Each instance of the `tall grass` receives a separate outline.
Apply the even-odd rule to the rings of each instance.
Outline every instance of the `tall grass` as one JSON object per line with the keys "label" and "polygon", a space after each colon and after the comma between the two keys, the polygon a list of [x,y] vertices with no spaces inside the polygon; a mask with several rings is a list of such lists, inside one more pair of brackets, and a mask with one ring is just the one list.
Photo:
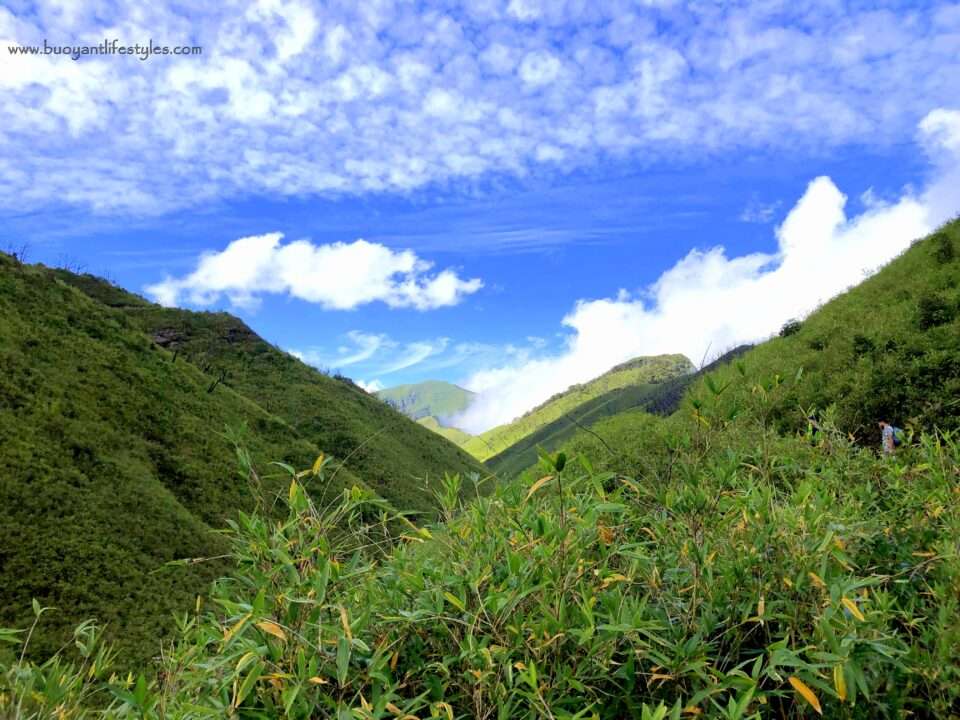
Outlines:
{"label": "tall grass", "polygon": [[[658,456],[633,475],[609,469],[614,457],[593,464],[587,455],[543,457],[538,472],[465,503],[455,476],[438,493],[444,521],[419,528],[357,489],[319,505],[308,489],[323,486],[325,466],[290,475],[287,518],[279,521],[242,513],[229,529],[237,570],[214,585],[210,602],[179,618],[180,640],[162,649],[156,674],[83,685],[87,694],[111,691],[106,717],[371,718],[559,718],[802,717],[949,717],[960,704],[960,618],[956,588],[960,577],[960,445],[952,434],[925,433],[891,459],[853,445],[826,420],[818,437],[783,437],[750,424],[713,416],[713,406],[700,404],[703,420],[672,426]],[[54,708],[57,697],[44,695],[44,679],[62,671],[13,661],[2,665],[4,709],[28,697],[35,707]]]}

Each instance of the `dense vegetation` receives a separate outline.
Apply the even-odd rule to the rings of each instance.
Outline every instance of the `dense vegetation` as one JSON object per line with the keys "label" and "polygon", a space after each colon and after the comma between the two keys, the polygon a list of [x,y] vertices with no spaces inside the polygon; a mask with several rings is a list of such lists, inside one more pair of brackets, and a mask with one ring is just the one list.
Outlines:
{"label": "dense vegetation", "polygon": [[562,417],[579,406],[610,391],[625,387],[664,382],[691,372],[695,368],[684,355],[663,355],[661,356],[636,358],[613,368],[597,378],[581,385],[575,385],[558,394],[511,422],[491,429],[475,437],[464,445],[464,449],[482,461],[504,451],[519,441]]}
{"label": "dense vegetation", "polygon": [[[449,477],[437,494],[441,523],[404,523],[405,531],[387,530],[392,510],[360,487],[322,504],[305,488],[326,482],[334,463],[288,467],[285,519],[242,512],[228,534],[237,569],[215,584],[210,600],[182,613],[180,639],[143,675],[114,676],[90,626],[78,629],[80,659],[36,665],[17,659],[27,633],[0,631],[15,651],[0,656],[0,712],[25,717],[53,712],[76,719],[96,708],[108,717],[367,718],[735,718],[828,716],[854,718],[960,716],[960,457],[950,337],[960,264],[941,248],[956,246],[958,224],[915,246],[881,273],[775,339],[695,380],[677,412],[665,418],[632,411],[603,420],[570,440],[565,451],[543,457],[537,470],[465,502],[458,477]],[[903,398],[908,440],[893,456],[880,456],[872,445],[874,419],[891,413],[884,392]],[[853,352],[856,335],[913,350],[904,369]],[[880,312],[895,287],[890,316]],[[860,382],[882,395],[867,399]],[[846,388],[849,394],[829,395],[824,388]],[[48,618],[37,605],[38,627]]]}
{"label": "dense vegetation", "polygon": [[[79,621],[95,617],[120,644],[126,662],[137,662],[152,656],[173,627],[171,612],[190,605],[211,580],[227,571],[226,544],[218,530],[240,510],[254,511],[256,494],[272,499],[283,483],[269,460],[303,465],[325,452],[348,460],[321,490],[334,494],[347,487],[369,488],[404,509],[432,509],[432,493],[423,487],[425,477],[440,479],[444,468],[471,474],[482,469],[462,452],[349,384],[325,377],[275,350],[230,316],[164,310],[96,279],[21,264],[0,253],[0,519],[0,625],[21,625],[29,619],[32,598],[55,608],[30,642],[34,656],[45,657],[61,646]],[[261,471],[255,478],[237,475],[233,440],[241,441]],[[219,556],[218,561],[164,569],[169,560]],[[388,461],[358,446],[375,435],[372,442],[395,453]],[[143,329],[152,322],[163,327],[145,335]],[[260,510],[270,513],[275,501],[268,500]]]}
{"label": "dense vegetation", "polygon": [[330,378],[266,342],[236,317],[225,313],[201,313],[155,305],[91,276],[81,276],[61,271],[60,277],[101,301],[119,309],[156,343],[203,369],[216,382],[239,392],[296,429],[299,434],[324,451],[339,458],[369,486],[398,507],[427,513],[434,508],[430,487],[447,472],[483,473],[483,467],[465,452],[437,438],[436,434],[410,421],[345,378]]}
{"label": "dense vegetation", "polygon": [[401,385],[377,391],[376,396],[407,416],[415,420],[430,416],[434,417],[440,424],[466,409],[474,397],[474,393],[451,383],[433,380],[414,384]]}

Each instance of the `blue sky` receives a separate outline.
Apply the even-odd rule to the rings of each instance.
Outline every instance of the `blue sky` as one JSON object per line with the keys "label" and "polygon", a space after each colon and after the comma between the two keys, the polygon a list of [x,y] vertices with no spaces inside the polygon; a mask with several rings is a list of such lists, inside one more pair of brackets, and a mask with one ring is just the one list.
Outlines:
{"label": "blue sky", "polygon": [[[960,3],[744,3],[491,1],[323,3],[289,0],[225,3],[198,10],[188,3],[13,2],[0,11],[0,244],[30,243],[32,260],[79,265],[169,305],[234,311],[267,339],[319,366],[385,386],[433,377],[460,382],[482,394],[461,425],[475,431],[509,419],[574,382],[581,382],[634,355],[683,351],[696,362],[735,343],[762,338],[871,271],[960,209]],[[77,48],[115,38],[123,44],[200,45],[204,53],[191,57],[35,56],[10,53],[10,46],[52,44]]]}

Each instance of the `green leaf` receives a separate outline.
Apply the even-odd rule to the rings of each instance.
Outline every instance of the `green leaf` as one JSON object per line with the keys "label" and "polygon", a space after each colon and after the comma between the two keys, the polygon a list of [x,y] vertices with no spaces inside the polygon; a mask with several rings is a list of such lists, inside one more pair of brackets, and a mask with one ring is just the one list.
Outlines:
{"label": "green leaf", "polygon": [[337,670],[337,676],[338,682],[341,687],[345,686],[348,674],[351,650],[349,641],[345,636],[341,636],[338,641],[336,660]]}

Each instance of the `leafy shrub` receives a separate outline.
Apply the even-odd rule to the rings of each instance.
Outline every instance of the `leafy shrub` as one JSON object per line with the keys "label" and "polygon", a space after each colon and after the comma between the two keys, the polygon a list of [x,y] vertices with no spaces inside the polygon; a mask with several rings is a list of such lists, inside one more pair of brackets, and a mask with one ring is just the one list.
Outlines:
{"label": "leafy shrub", "polygon": [[934,256],[937,262],[941,264],[946,264],[951,262],[955,259],[956,255],[952,240],[946,232],[939,232],[934,237]]}
{"label": "leafy shrub", "polygon": [[[114,698],[104,717],[421,718],[679,717],[685,707],[706,717],[797,717],[812,705],[828,716],[946,715],[960,700],[960,670],[952,661],[960,650],[954,582],[960,570],[954,547],[960,516],[954,497],[960,473],[960,447],[951,435],[921,436],[916,445],[885,461],[852,445],[829,424],[829,413],[813,447],[807,438],[758,436],[753,423],[731,423],[723,430],[684,420],[656,421],[666,434],[657,458],[641,458],[643,478],[611,469],[623,460],[611,454],[596,467],[586,459],[545,458],[539,473],[463,505],[457,478],[449,478],[438,495],[446,522],[422,528],[390,515],[372,497],[354,489],[328,504],[313,503],[303,486],[323,481],[324,466],[298,474],[290,467],[289,516],[282,523],[244,513],[230,526],[237,571],[214,586],[212,602],[181,617],[181,640],[164,652],[157,679],[107,681]],[[578,439],[584,451],[604,450],[586,433]],[[703,419],[715,418],[714,408],[701,404]],[[102,680],[83,687],[102,694]],[[11,697],[11,687],[0,683],[0,696]]]}
{"label": "leafy shrub", "polygon": [[957,309],[955,305],[950,303],[941,296],[934,294],[929,294],[921,297],[918,302],[918,326],[923,330],[945,324],[953,320],[957,314]]}
{"label": "leafy shrub", "polygon": [[856,357],[860,357],[864,355],[872,353],[875,349],[875,342],[870,338],[858,333],[853,336],[853,352]]}
{"label": "leafy shrub", "polygon": [[786,322],[781,328],[779,335],[781,337],[787,337],[798,333],[802,328],[802,324],[799,320],[793,319]]}

